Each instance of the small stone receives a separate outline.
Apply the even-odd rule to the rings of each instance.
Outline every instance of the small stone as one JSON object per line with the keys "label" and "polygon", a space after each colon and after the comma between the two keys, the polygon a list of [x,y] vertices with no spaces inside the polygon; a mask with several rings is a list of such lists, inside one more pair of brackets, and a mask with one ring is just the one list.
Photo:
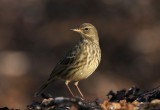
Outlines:
{"label": "small stone", "polygon": [[160,104],[160,99],[155,99],[151,101],[151,103],[156,104]]}

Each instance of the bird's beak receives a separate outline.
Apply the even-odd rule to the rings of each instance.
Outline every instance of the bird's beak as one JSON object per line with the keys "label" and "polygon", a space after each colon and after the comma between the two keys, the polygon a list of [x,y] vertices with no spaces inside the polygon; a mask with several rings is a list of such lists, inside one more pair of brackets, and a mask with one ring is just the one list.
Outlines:
{"label": "bird's beak", "polygon": [[70,29],[73,31],[80,33],[82,31],[79,29]]}

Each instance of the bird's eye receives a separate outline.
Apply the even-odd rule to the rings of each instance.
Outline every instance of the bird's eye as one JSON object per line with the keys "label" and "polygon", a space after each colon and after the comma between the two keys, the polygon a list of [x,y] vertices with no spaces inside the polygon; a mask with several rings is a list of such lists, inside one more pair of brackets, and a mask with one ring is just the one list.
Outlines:
{"label": "bird's eye", "polygon": [[84,30],[88,31],[90,29],[86,28]]}

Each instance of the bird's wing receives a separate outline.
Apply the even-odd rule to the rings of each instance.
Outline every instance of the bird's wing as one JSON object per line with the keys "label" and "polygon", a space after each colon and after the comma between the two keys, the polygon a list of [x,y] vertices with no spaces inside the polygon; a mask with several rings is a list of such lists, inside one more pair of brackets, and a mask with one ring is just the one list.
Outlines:
{"label": "bird's wing", "polygon": [[53,70],[50,76],[49,80],[53,78],[54,77],[60,77],[62,72],[64,72],[66,69],[67,68],[72,65],[75,61],[79,52],[80,52],[78,46],[77,45],[75,46],[69,50],[67,52],[63,58],[62,56],[62,58],[57,64]]}
{"label": "bird's wing", "polygon": [[73,48],[69,50],[68,51],[65,55],[59,62],[58,64],[68,66],[66,65],[71,65],[74,61],[76,57],[78,52],[76,47]]}

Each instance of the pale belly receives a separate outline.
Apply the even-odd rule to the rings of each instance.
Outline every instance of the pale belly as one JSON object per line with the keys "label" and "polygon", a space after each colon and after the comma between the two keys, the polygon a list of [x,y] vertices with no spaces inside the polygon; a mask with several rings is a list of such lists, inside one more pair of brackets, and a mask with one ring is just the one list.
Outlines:
{"label": "pale belly", "polygon": [[89,65],[85,65],[83,68],[79,69],[79,71],[78,71],[74,74],[73,75],[70,79],[72,81],[78,81],[88,78],[97,68],[99,64],[98,60],[100,59],[96,59],[96,63],[93,59],[92,63],[91,61]]}

